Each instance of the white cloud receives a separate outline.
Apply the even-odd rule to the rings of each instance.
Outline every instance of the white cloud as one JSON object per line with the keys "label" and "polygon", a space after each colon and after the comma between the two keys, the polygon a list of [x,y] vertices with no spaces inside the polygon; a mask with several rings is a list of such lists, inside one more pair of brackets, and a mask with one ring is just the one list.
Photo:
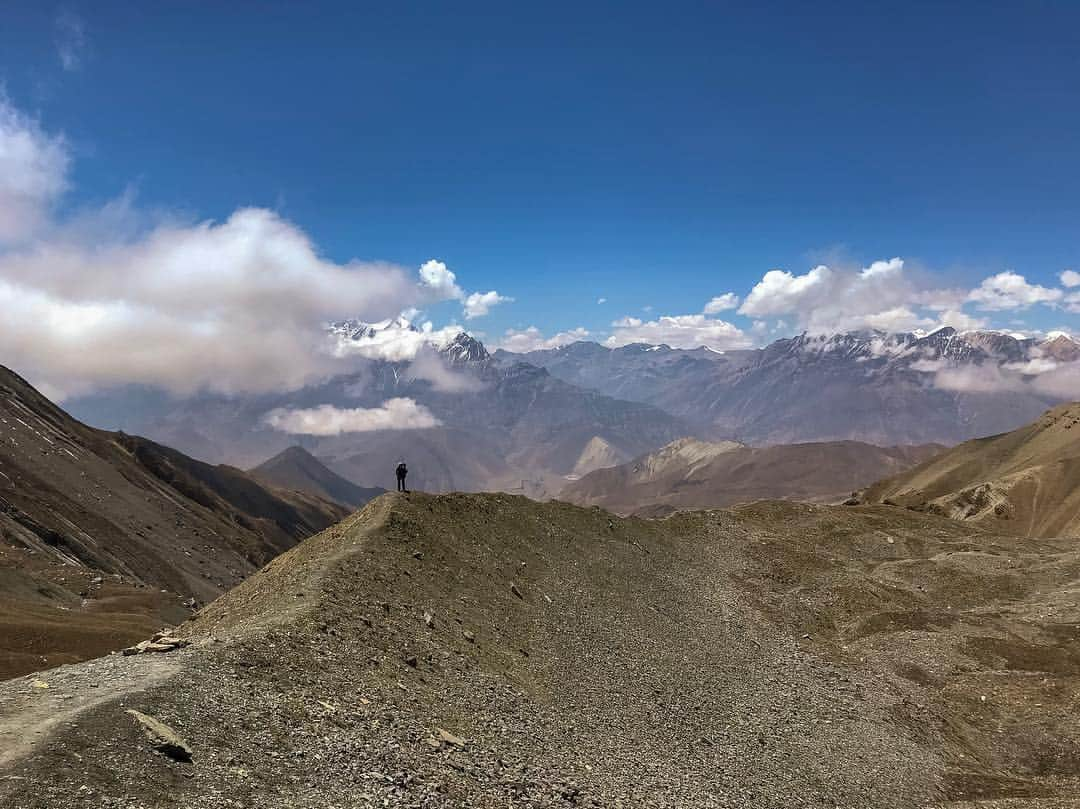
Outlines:
{"label": "white cloud", "polygon": [[47,135],[35,121],[22,114],[0,94],[0,245],[26,242],[48,224],[49,212],[68,186],[67,176],[70,158],[64,138]]}
{"label": "white cloud", "polygon": [[444,262],[432,259],[422,264],[419,270],[422,285],[433,293],[436,300],[461,299],[466,295],[456,282],[456,274],[450,270]]}
{"label": "white cloud", "polygon": [[804,275],[798,276],[784,270],[769,270],[753,288],[739,309],[740,314],[757,317],[793,313],[799,314],[811,307],[826,295],[832,278],[832,272],[827,266],[819,265]]}
{"label": "white cloud", "polygon": [[[468,300],[444,263],[432,259],[421,268],[419,279],[406,269],[385,263],[335,262],[324,258],[304,232],[272,211],[258,208],[239,209],[223,222],[177,223],[135,211],[130,196],[64,221],[52,216],[52,208],[66,187],[70,158],[64,139],[46,134],[39,126],[0,98],[0,308],[0,344],[4,349],[4,362],[61,398],[117,384],[142,383],[184,394],[204,389],[227,393],[294,389],[341,371],[350,353],[337,350],[322,324],[348,316],[370,321],[387,318],[410,307],[448,298]],[[429,326],[419,345],[438,339]]]}
{"label": "white cloud", "polygon": [[1065,270],[1059,273],[1059,278],[1063,286],[1068,287],[1075,287],[1080,286],[1080,273],[1072,270]]}
{"label": "white cloud", "polygon": [[876,277],[882,277],[901,274],[904,266],[904,261],[898,257],[887,260],[879,260],[871,263],[871,265],[861,270],[860,275],[864,279]]}
{"label": "white cloud", "polygon": [[430,383],[434,390],[445,393],[455,393],[474,392],[483,388],[484,384],[479,378],[465,372],[457,371],[450,367],[431,345],[417,353],[404,372],[404,378],[411,380],[424,380]]}
{"label": "white cloud", "polygon": [[582,327],[558,333],[550,337],[545,337],[541,331],[536,326],[530,326],[523,330],[508,329],[497,347],[515,353],[525,353],[536,350],[545,350],[557,348],[579,341],[586,340],[590,337],[590,332]]}
{"label": "white cloud", "polygon": [[793,321],[797,328],[814,333],[831,333],[857,329],[874,329],[892,332],[930,330],[947,325],[963,330],[981,328],[987,325],[986,319],[973,316],[963,310],[964,303],[972,299],[973,293],[964,290],[935,287],[923,276],[912,277],[906,270],[903,259],[896,257],[875,262],[863,268],[818,266],[801,276],[782,270],[769,270],[754,287],[738,310],[740,314],[757,318],[780,316]]}
{"label": "white cloud", "polygon": [[608,301],[606,297],[601,297],[597,299],[597,304],[600,305],[604,304]]}
{"label": "white cloud", "polygon": [[265,421],[273,428],[283,432],[300,435],[331,436],[349,433],[389,430],[401,430],[424,429],[438,426],[442,423],[425,407],[408,398],[395,398],[385,401],[381,407],[344,409],[327,404],[305,409],[275,409],[266,414]]}
{"label": "white cloud", "polygon": [[64,70],[71,72],[81,69],[87,50],[88,45],[84,20],[71,9],[63,9],[57,15],[55,21],[55,42],[58,58]]}
{"label": "white cloud", "polygon": [[471,319],[487,315],[491,307],[500,303],[511,302],[513,298],[502,296],[493,290],[485,293],[471,293],[463,301],[464,314],[466,319]]}
{"label": "white cloud", "polygon": [[1069,313],[1080,313],[1080,292],[1069,292],[1063,299],[1064,306]]}
{"label": "white cloud", "polygon": [[652,345],[665,344],[673,348],[692,348],[706,347],[719,351],[749,347],[754,343],[743,331],[733,324],[701,314],[662,316],[652,321],[644,322],[637,318],[627,317],[613,322],[615,331],[605,342],[610,348],[633,343],[644,343]]}
{"label": "white cloud", "polygon": [[704,314],[710,315],[737,308],[740,304],[740,300],[739,296],[732,292],[727,292],[722,295],[714,297],[706,304],[703,310]]}
{"label": "white cloud", "polygon": [[467,293],[458,285],[455,273],[449,269],[444,262],[433,259],[424,263],[420,269],[421,284],[432,293],[437,301],[453,299],[461,301],[463,305],[463,314],[467,320],[487,315],[491,307],[500,303],[511,302],[512,298],[501,295],[494,290],[483,293]]}
{"label": "white cloud", "polygon": [[464,330],[454,323],[437,330],[429,320],[417,329],[409,320],[409,316],[417,313],[413,310],[393,319],[369,324],[363,335],[354,338],[346,327],[338,332],[338,341],[333,351],[338,357],[360,356],[365,358],[398,362],[412,360],[427,347],[442,348]]}
{"label": "white cloud", "polygon": [[1061,300],[1064,294],[1061,290],[1053,289],[1029,283],[1023,275],[1010,271],[1005,271],[982,280],[981,285],[969,293],[968,300],[976,304],[979,309],[985,311],[997,311],[1019,309],[1026,309],[1037,303],[1051,304]]}

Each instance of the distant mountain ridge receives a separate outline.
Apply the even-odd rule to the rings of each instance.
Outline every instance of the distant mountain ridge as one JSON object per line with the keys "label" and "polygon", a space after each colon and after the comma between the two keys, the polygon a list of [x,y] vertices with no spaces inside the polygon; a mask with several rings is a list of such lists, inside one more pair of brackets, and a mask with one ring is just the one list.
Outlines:
{"label": "distant mountain ridge", "polygon": [[676,510],[718,508],[760,499],[785,499],[836,503],[881,477],[923,461],[944,449],[938,445],[884,448],[852,441],[799,444],[754,448],[732,442],[711,443],[685,437],[619,466],[597,470],[566,486],[558,498],[580,505],[595,505],[618,513],[657,516]]}
{"label": "distant mountain ridge", "polygon": [[755,445],[854,439],[884,446],[929,443],[950,444],[973,437],[1015,428],[1071,395],[1080,384],[1080,344],[1060,333],[1041,340],[990,331],[961,332],[947,327],[928,334],[865,331],[828,335],[801,335],[776,341],[763,348],[716,353],[702,348],[690,350],[635,344],[612,349],[586,342],[518,355],[497,351],[495,357],[503,362],[526,360],[573,384],[602,390],[620,398],[649,403],[691,422],[701,434]]}
{"label": "distant mountain ridge", "polygon": [[299,446],[292,446],[250,470],[250,474],[255,478],[278,488],[303,492],[321,497],[354,509],[363,505],[386,490],[378,487],[368,488],[357,486],[329,469],[313,455]]}

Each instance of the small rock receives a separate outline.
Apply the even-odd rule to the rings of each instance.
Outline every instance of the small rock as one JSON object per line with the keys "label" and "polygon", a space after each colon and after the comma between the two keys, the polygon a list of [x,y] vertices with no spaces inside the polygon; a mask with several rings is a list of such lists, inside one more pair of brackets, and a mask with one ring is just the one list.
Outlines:
{"label": "small rock", "polygon": [[134,709],[126,710],[142,727],[154,748],[168,757],[178,761],[191,762],[193,753],[189,745],[169,726],[157,719]]}
{"label": "small rock", "polygon": [[515,583],[512,582],[510,586],[511,592],[517,597],[523,600],[524,598],[521,592]]}
{"label": "small rock", "polygon": [[442,728],[438,728],[437,731],[439,740],[444,743],[459,747],[464,747],[466,743],[465,740],[457,736]]}
{"label": "small rock", "polygon": [[476,639],[474,634],[467,630],[463,630],[462,634],[467,641],[474,644]]}
{"label": "small rock", "polygon": [[418,668],[418,658],[415,656],[409,656],[404,659],[404,662],[409,666],[413,668]]}
{"label": "small rock", "polygon": [[424,623],[428,628],[432,628],[434,625],[434,616],[429,612],[424,612]]}
{"label": "small rock", "polygon": [[412,555],[414,559],[418,560],[423,559],[424,554],[420,551],[414,551]]}

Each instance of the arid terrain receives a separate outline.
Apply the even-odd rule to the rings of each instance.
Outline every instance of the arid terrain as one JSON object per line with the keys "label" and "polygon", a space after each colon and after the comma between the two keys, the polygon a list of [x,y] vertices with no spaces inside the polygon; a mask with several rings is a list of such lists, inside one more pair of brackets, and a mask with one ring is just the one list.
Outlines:
{"label": "arid terrain", "polygon": [[866,502],[889,502],[958,519],[985,524],[1026,536],[1044,537],[1080,534],[1080,405],[1075,403],[1052,408],[1031,424],[1008,433],[965,442],[919,466],[871,486],[863,495]]}
{"label": "arid terrain", "polygon": [[[1075,724],[1080,662],[1075,653],[1080,555],[1073,540],[1021,539],[948,519],[887,506],[846,507],[764,502],[721,511],[679,513],[665,520],[620,519],[600,510],[502,495],[388,495],[274,560],[178,630],[192,645],[171,652],[109,657],[0,684],[0,804],[6,807],[135,806],[210,807],[538,806],[893,807],[1059,807],[1077,804],[1080,733]],[[179,740],[152,740],[130,709],[162,722]]]}
{"label": "arid terrain", "polygon": [[107,653],[144,637],[164,623],[178,622],[240,581],[278,553],[342,518],[348,510],[320,497],[266,487],[235,468],[210,466],[142,438],[96,430],[77,422],[10,371],[0,367],[0,678]]}
{"label": "arid terrain", "polygon": [[821,502],[841,502],[856,490],[938,454],[944,448],[939,445],[885,448],[854,441],[797,444],[755,448],[732,442],[709,443],[686,437],[619,466],[599,469],[567,485],[557,497],[581,505],[596,505],[623,515],[660,516],[678,510],[724,507],[760,499],[784,499]]}

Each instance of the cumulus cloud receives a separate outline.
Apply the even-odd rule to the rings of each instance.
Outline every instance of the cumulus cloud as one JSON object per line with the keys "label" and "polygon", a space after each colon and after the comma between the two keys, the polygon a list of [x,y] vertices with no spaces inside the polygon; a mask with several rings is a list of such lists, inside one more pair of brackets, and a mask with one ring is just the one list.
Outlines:
{"label": "cumulus cloud", "polygon": [[[70,156],[64,139],[46,134],[39,125],[0,98],[0,308],[0,340],[6,362],[59,399],[116,384],[137,383],[158,386],[182,395],[202,390],[230,393],[294,389],[341,371],[342,360],[350,357],[327,334],[324,324],[348,315],[369,321],[385,319],[410,307],[449,299],[469,301],[453,273],[440,260],[427,261],[416,274],[387,263],[337,262],[325,258],[302,230],[269,209],[245,208],[218,222],[176,223],[133,213],[130,197],[62,221],[51,212],[68,184]],[[429,325],[419,339],[396,337],[411,358],[422,345],[437,339]],[[491,299],[482,295],[473,308],[492,305]]]}
{"label": "cumulus cloud", "polygon": [[782,270],[772,270],[766,273],[746,297],[738,312],[748,317],[761,318],[780,315],[800,329],[816,333],[828,333],[856,329],[876,329],[893,332],[900,331],[931,330],[948,324],[959,329],[984,328],[987,324],[986,319],[973,316],[962,310],[974,293],[964,290],[935,286],[926,275],[913,275],[908,272],[903,259],[895,257],[874,262],[863,268],[819,265],[801,275]]}
{"label": "cumulus cloud", "polygon": [[465,294],[456,282],[456,274],[450,270],[444,262],[432,259],[421,265],[419,272],[422,285],[427,289],[431,291],[436,299],[462,299]]}
{"label": "cumulus cloud", "polygon": [[560,332],[549,337],[545,337],[541,330],[534,325],[522,330],[508,329],[496,347],[515,353],[525,353],[536,350],[544,350],[558,348],[578,341],[587,340],[590,336],[590,332],[582,327]]}
{"label": "cumulus cloud", "polygon": [[739,296],[732,292],[727,292],[722,295],[714,297],[705,305],[703,312],[708,315],[715,314],[725,311],[736,309],[740,305],[740,300]]}
{"label": "cumulus cloud", "polygon": [[1080,286],[1080,273],[1072,270],[1065,270],[1059,273],[1059,278],[1063,286],[1070,288]]}
{"label": "cumulus cloud", "polygon": [[57,15],[55,21],[55,44],[59,61],[65,71],[77,71],[81,69],[86,55],[88,43],[85,24],[82,18],[70,9],[63,9]]}
{"label": "cumulus cloud", "polygon": [[464,298],[463,307],[465,318],[470,319],[487,315],[491,307],[501,303],[509,302],[514,299],[501,295],[494,290],[484,293],[472,293]]}
{"label": "cumulus cloud", "polygon": [[674,348],[685,348],[689,349],[705,347],[718,351],[751,347],[753,341],[734,324],[702,314],[663,316],[647,322],[633,317],[625,317],[613,322],[614,332],[604,343],[610,348],[635,343],[644,343],[652,345],[664,344]]}
{"label": "cumulus cloud", "polygon": [[423,286],[432,292],[437,300],[454,299],[461,301],[465,318],[470,319],[487,315],[491,307],[500,303],[511,302],[512,298],[501,295],[496,291],[467,293],[458,285],[455,273],[449,269],[444,262],[432,259],[426,262],[420,267],[420,275]]}
{"label": "cumulus cloud", "polygon": [[974,303],[980,310],[991,311],[1026,309],[1037,303],[1052,304],[1061,300],[1064,294],[1061,290],[1049,288],[1029,283],[1024,276],[1012,271],[1004,271],[983,280],[980,285],[969,294],[968,300]]}
{"label": "cumulus cloud", "polygon": [[349,433],[389,430],[401,430],[424,429],[438,426],[442,423],[425,407],[408,398],[393,398],[374,408],[340,408],[327,404],[305,409],[292,409],[278,408],[266,414],[265,421],[273,428],[283,432],[298,435],[331,436]]}
{"label": "cumulus cloud", "polygon": [[44,132],[36,121],[22,114],[0,94],[0,246],[23,242],[39,232],[48,222],[50,211],[68,186],[67,176],[70,160],[67,145],[62,137],[52,136]]}
{"label": "cumulus cloud", "polygon": [[601,297],[597,299],[597,304],[600,305],[604,304],[608,301],[606,297]]}

